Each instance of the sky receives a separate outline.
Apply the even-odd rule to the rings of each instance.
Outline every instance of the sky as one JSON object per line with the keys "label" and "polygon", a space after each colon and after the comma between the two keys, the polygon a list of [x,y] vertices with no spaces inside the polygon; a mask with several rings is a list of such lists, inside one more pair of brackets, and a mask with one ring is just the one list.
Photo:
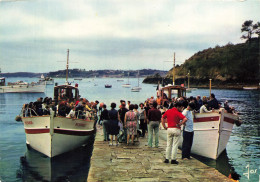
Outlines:
{"label": "sky", "polygon": [[176,54],[176,64],[181,64],[197,52],[209,48],[213,48],[218,45],[223,46],[229,43],[235,44],[244,42],[241,38],[241,27],[245,20],[253,20],[253,24],[260,21],[260,0],[72,0],[0,0],[0,66],[2,73],[13,72],[48,72],[66,69],[67,49],[70,49],[69,64],[70,69],[76,68],[88,70],[109,69],[131,70],[142,69],[153,69],[168,70],[172,68],[173,55]]}

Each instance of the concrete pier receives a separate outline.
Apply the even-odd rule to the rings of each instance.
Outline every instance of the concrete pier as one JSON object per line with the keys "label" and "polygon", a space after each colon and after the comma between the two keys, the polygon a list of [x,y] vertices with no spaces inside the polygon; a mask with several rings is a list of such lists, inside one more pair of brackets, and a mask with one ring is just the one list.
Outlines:
{"label": "concrete pier", "polygon": [[232,181],[215,169],[208,166],[193,158],[190,160],[181,160],[181,150],[178,151],[178,158],[179,164],[177,165],[168,163],[168,164],[163,163],[165,157],[166,141],[160,139],[159,148],[149,148],[147,145],[147,138],[139,138],[138,142],[136,141],[134,146],[128,146],[125,144],[119,144],[119,146],[109,146],[108,142],[103,142],[102,130],[99,128],[95,139],[94,148],[91,160],[91,165],[88,177],[88,182],[99,181],[149,181],[147,182],[156,181],[165,181],[188,182],[210,182],[208,181],[219,182]]}

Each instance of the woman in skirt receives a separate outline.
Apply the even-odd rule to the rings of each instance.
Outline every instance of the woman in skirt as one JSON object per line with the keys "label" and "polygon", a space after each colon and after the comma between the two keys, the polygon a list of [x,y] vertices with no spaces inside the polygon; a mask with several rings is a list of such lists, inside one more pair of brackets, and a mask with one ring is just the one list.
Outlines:
{"label": "woman in skirt", "polygon": [[136,113],[132,110],[134,109],[134,105],[132,103],[129,107],[129,111],[125,114],[124,124],[127,130],[127,145],[129,145],[129,141],[131,136],[132,144],[134,144],[134,139],[136,134],[137,136],[137,118]]}

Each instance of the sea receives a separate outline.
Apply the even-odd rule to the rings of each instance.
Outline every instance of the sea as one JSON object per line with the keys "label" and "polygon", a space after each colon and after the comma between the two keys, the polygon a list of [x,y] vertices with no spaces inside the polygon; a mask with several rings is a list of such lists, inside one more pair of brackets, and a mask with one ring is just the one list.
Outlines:
{"label": "sea", "polygon": [[[21,111],[23,104],[33,101],[40,97],[53,97],[53,89],[54,85],[47,85],[45,93],[5,93],[0,94],[0,182],[43,181],[87,181],[88,172],[91,165],[90,159],[94,145],[89,145],[51,159],[33,150],[26,147],[26,141],[23,124],[14,120]],[[221,102],[228,101],[230,106],[234,106],[243,122],[241,126],[234,126],[226,149],[216,161],[198,156],[193,156],[208,165],[215,168],[222,173],[227,176],[233,171],[240,175],[240,181],[260,182],[260,108],[259,104],[260,100],[260,92],[256,90],[240,90],[212,89],[211,92],[215,94],[216,98]],[[84,78],[81,80],[75,80],[71,78],[69,81],[72,85],[78,84],[81,97],[84,97],[91,101],[97,100],[106,104],[109,108],[111,103],[114,102],[119,106],[120,100],[130,101],[135,104],[139,104],[152,96],[156,96],[156,85],[152,84],[143,84],[140,78],[140,85],[143,89],[139,92],[131,92],[131,88],[123,88],[122,84],[129,82],[127,78]],[[186,95],[188,96],[209,96],[209,89],[196,89]],[[13,82],[20,80],[27,82],[37,81],[40,78],[24,78],[6,78],[6,82]],[[129,83],[133,86],[138,86],[138,78],[130,78]],[[55,83],[62,84],[66,81],[62,78],[55,78]],[[113,88],[105,88],[105,84],[110,84]]]}

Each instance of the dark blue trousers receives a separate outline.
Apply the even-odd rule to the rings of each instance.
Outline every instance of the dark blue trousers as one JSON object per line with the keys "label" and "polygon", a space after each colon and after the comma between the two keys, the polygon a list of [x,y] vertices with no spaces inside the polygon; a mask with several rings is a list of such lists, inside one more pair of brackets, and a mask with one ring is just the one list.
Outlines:
{"label": "dark blue trousers", "polygon": [[194,132],[188,132],[183,130],[183,137],[182,152],[182,158],[190,158],[192,143],[193,145],[193,140]]}

